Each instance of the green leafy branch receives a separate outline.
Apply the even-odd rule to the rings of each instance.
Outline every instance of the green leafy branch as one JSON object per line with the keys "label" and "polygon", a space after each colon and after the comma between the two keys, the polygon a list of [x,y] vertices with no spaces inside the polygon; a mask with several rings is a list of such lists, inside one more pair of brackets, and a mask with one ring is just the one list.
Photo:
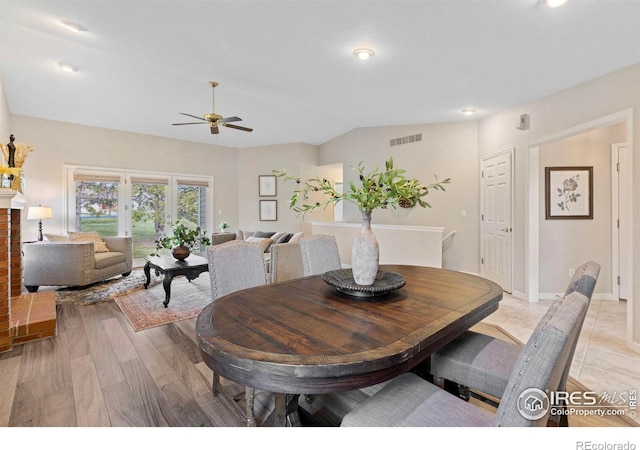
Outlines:
{"label": "green leafy branch", "polygon": [[[381,172],[377,166],[367,174],[362,161],[356,166],[350,167],[358,172],[361,183],[359,187],[350,181],[348,190],[342,194],[336,191],[331,183],[325,178],[314,177],[303,181],[299,176],[291,176],[286,169],[271,171],[277,176],[285,180],[292,180],[301,185],[299,189],[295,190],[289,202],[289,207],[296,212],[304,214],[308,212],[326,208],[330,204],[335,204],[341,201],[348,201],[358,206],[361,212],[374,210],[379,208],[386,209],[390,207],[418,205],[422,207],[432,207],[423,199],[428,195],[430,190],[446,191],[443,185],[451,182],[450,178],[435,182],[428,185],[423,185],[416,179],[406,179],[404,169],[395,168],[391,156],[385,163],[385,170]],[[326,200],[313,203],[309,202],[311,192],[318,192],[327,196]]]}

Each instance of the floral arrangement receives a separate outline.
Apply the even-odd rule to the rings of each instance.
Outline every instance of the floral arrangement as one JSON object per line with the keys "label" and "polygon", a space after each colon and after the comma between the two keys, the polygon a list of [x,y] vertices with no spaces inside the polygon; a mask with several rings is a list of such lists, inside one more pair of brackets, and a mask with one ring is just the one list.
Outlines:
{"label": "floral arrangement", "polygon": [[183,218],[173,225],[173,231],[172,235],[164,237],[155,241],[156,247],[156,257],[159,251],[165,248],[168,249],[172,249],[177,246],[186,246],[193,250],[198,248],[202,245],[206,246],[211,244],[210,238],[208,238],[206,230],[203,230],[193,222],[187,219]]}
{"label": "floral arrangement", "polygon": [[[315,177],[304,181],[299,177],[293,177],[285,170],[273,170],[274,174],[286,180],[294,180],[301,185],[300,189],[294,191],[289,203],[290,208],[299,213],[303,214],[323,208],[331,203],[335,204],[341,201],[348,201],[358,206],[361,212],[370,212],[379,208],[383,209],[414,206],[431,207],[424,199],[431,189],[445,191],[444,184],[450,183],[450,178],[435,182],[428,185],[423,185],[416,179],[407,179],[404,175],[407,171],[395,167],[391,156],[385,163],[385,170],[382,171],[377,167],[367,173],[362,161],[351,169],[358,170],[361,186],[356,186],[353,182],[349,182],[349,189],[340,195],[328,180]],[[309,192],[319,192],[328,196],[327,200],[314,203],[305,203],[309,198]]]}
{"label": "floral arrangement", "polygon": [[[33,152],[33,146],[26,144],[15,144],[16,149],[14,154],[15,168],[22,168],[27,157],[29,153]],[[3,145],[2,148],[5,164],[9,159],[9,149],[7,145]]]}
{"label": "floral arrangement", "polygon": [[11,181],[11,189],[18,191],[22,190],[21,186],[22,168],[28,154],[32,152],[34,148],[30,145],[24,144],[15,144],[16,151],[15,149],[14,157],[15,167],[9,167],[6,162],[9,161],[9,149],[8,145],[0,145],[4,159],[4,164],[0,165],[0,175],[6,175]]}
{"label": "floral arrangement", "polygon": [[221,230],[222,231],[227,230],[225,229],[229,228],[229,224],[226,221],[222,221],[218,226]]}

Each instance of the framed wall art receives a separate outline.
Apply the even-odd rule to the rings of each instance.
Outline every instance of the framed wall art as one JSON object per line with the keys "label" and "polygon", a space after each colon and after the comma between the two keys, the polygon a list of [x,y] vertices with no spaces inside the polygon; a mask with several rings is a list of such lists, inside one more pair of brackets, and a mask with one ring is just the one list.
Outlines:
{"label": "framed wall art", "polygon": [[260,217],[260,221],[277,221],[277,200],[259,200],[260,206],[259,211]]}
{"label": "framed wall art", "polygon": [[545,167],[545,193],[546,219],[593,219],[593,166],[589,167]]}
{"label": "framed wall art", "polygon": [[277,196],[277,184],[276,186],[277,180],[276,175],[259,175],[259,196],[264,197]]}

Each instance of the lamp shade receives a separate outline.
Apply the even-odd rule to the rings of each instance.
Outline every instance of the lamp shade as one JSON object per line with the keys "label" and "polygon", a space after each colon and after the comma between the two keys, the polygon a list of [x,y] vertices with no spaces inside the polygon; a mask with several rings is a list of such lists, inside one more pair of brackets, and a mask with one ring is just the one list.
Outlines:
{"label": "lamp shade", "polygon": [[52,218],[52,211],[51,207],[45,206],[38,206],[36,207],[29,207],[27,217],[27,219],[47,219]]}

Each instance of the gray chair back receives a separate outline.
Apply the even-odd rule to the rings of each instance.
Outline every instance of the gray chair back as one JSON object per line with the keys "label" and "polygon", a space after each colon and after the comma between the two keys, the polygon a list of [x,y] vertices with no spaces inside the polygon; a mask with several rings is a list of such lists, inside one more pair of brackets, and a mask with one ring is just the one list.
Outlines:
{"label": "gray chair back", "polygon": [[211,286],[212,300],[242,289],[268,284],[266,267],[262,250],[258,243],[234,240],[207,248],[207,253]]}
{"label": "gray chair back", "polygon": [[303,261],[302,256],[300,243],[285,243],[283,244],[275,244],[270,247],[270,251],[271,257],[270,261],[271,279],[272,283],[298,278],[304,277]]}
{"label": "gray chair back", "polygon": [[522,396],[526,390],[536,388],[539,392],[548,393],[558,390],[567,364],[579,336],[580,328],[589,305],[589,298],[576,291],[555,301],[535,329],[517,360],[497,411],[494,426],[546,426],[551,410],[546,408],[546,414],[535,418],[535,410],[531,410],[531,417],[525,417],[522,413],[527,398],[536,399],[536,394]]}
{"label": "gray chair back", "polygon": [[300,244],[303,262],[303,271],[305,276],[318,275],[328,271],[341,269],[341,263],[336,240],[334,236],[317,234],[309,237],[304,237],[300,239]]}

